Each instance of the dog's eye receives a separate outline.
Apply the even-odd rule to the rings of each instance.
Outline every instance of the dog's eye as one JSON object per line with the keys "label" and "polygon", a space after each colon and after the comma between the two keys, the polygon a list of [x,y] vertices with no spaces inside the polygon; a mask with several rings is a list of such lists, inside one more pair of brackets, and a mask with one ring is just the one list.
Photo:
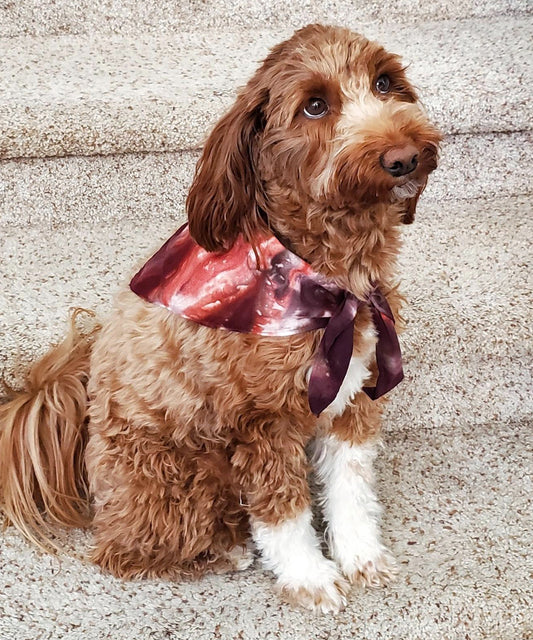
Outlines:
{"label": "dog's eye", "polygon": [[324,99],[316,97],[311,97],[308,101],[303,111],[305,116],[309,118],[314,119],[321,118],[327,114],[329,109],[328,105]]}
{"label": "dog's eye", "polygon": [[376,89],[379,93],[384,94],[388,93],[391,87],[391,83],[390,79],[388,75],[380,75],[376,81],[375,86]]}

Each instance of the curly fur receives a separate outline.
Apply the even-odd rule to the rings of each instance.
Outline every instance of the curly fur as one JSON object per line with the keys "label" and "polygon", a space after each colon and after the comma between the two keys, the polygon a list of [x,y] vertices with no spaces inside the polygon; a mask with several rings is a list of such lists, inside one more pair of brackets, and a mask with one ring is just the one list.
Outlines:
{"label": "curly fur", "polygon": [[9,520],[19,528],[26,537],[39,546],[51,549],[58,548],[53,541],[53,525],[79,527],[88,525],[90,521],[84,459],[86,436],[84,426],[88,411],[86,387],[88,379],[91,345],[99,325],[86,334],[82,334],[75,323],[81,313],[95,314],[78,308],[72,315],[70,331],[65,340],[33,365],[28,375],[24,391],[18,392],[10,391],[11,400],[0,406],[0,492],[2,509]]}
{"label": "curly fur", "polygon": [[[321,331],[274,339],[209,329],[182,319],[125,291],[118,295],[113,313],[93,343],[76,332],[35,366],[28,389],[1,408],[0,481],[2,508],[28,538],[45,545],[56,525],[85,525],[90,495],[94,536],[93,560],[119,577],[200,575],[205,569],[223,570],[237,567],[251,532],[285,598],[322,611],[338,610],[346,600],[346,578],[354,579],[353,566],[368,585],[384,582],[395,573],[378,537],[371,470],[346,463],[333,474],[327,451],[343,451],[343,460],[372,460],[359,451],[377,441],[383,402],[369,400],[359,387],[350,388],[344,410],[312,416],[307,403],[307,376]],[[230,247],[240,233],[251,243],[257,230],[269,227],[317,271],[362,298],[373,283],[378,284],[397,316],[401,301],[395,281],[401,222],[411,222],[418,198],[437,162],[439,134],[427,121],[397,57],[347,29],[310,25],[275,47],[207,139],[187,201],[191,235],[210,252]],[[359,487],[372,508],[366,515],[364,501],[357,508],[374,523],[361,530],[367,541],[332,541],[352,568],[349,573],[322,556],[311,523],[306,446],[315,437],[334,439],[321,460],[323,481],[333,477],[338,486]],[[353,362],[360,378],[376,344],[370,313],[364,307],[356,318]],[[385,151],[410,143],[419,150],[418,167],[409,177],[393,178],[379,162]],[[310,120],[303,109],[308,100],[319,96],[328,103],[327,115]],[[385,73],[392,81],[386,96],[376,91],[375,79]],[[85,461],[89,491],[85,491],[82,451],[86,439]],[[342,531],[342,514],[334,513],[335,526]]]}

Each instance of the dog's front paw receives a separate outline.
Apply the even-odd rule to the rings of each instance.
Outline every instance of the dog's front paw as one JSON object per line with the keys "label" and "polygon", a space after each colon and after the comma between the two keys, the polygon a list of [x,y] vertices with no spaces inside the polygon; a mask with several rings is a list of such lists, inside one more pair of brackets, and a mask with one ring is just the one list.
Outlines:
{"label": "dog's front paw", "polygon": [[367,556],[358,556],[348,563],[343,563],[342,569],[344,574],[352,584],[359,584],[371,588],[379,588],[385,586],[394,580],[398,574],[398,570],[396,562],[391,554],[384,547],[379,554]]}
{"label": "dog's front paw", "polygon": [[265,524],[257,520],[252,522],[253,535],[257,546],[261,553],[264,566],[274,572],[277,577],[277,586],[282,598],[289,602],[317,612],[339,612],[346,604],[346,596],[350,586],[342,576],[337,565],[322,554],[319,541],[311,522],[312,514],[310,508],[306,508],[300,515],[274,526]]}
{"label": "dog's front paw", "polygon": [[282,598],[291,604],[300,606],[320,613],[336,613],[344,609],[347,601],[346,597],[349,590],[349,584],[340,574],[333,563],[327,561],[328,575],[313,576],[304,583],[299,585],[284,583],[283,579],[277,582]]}

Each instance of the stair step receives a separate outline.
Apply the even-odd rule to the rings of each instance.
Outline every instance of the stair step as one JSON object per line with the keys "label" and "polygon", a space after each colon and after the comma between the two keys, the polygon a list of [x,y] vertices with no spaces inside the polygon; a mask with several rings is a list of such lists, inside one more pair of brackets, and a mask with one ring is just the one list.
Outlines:
{"label": "stair step", "polygon": [[[102,222],[129,219],[133,225],[141,218],[162,219],[181,216],[199,152],[190,151],[161,154],[134,154],[106,156],[5,160],[0,162],[0,223],[7,226],[43,225],[53,229],[82,221]],[[533,154],[533,132],[509,134],[489,134],[477,136],[450,136],[444,141],[440,166],[434,174],[424,195],[424,199],[440,202],[459,197],[480,197],[489,198],[532,192],[529,161]]]}
{"label": "stair step", "polygon": [[135,36],[140,32],[149,32],[158,34],[177,33],[195,28],[199,31],[212,28],[226,30],[238,27],[253,30],[268,28],[297,28],[313,22],[349,25],[365,25],[373,22],[388,23],[418,23],[431,20],[514,15],[531,10],[531,5],[525,0],[491,0],[481,3],[477,0],[454,2],[447,0],[433,0],[429,2],[406,2],[402,0],[389,0],[385,3],[374,0],[360,0],[356,3],[339,0],[323,3],[304,0],[297,3],[288,3],[283,0],[264,2],[204,0],[200,2],[167,0],[80,0],[74,4],[71,0],[57,0],[45,3],[40,0],[24,0],[24,2],[7,2],[0,4],[0,36],[81,34],[116,33]]}
{"label": "stair step", "polygon": [[140,218],[147,217],[153,219],[182,214],[186,195],[190,186],[199,152],[177,152],[162,154],[129,154],[123,155],[9,160],[0,162],[0,224],[15,226],[41,225],[55,229],[63,225],[74,224],[81,221],[119,221],[128,218],[133,225]]}
{"label": "stair step", "polygon": [[[198,148],[210,128],[233,101],[236,88],[245,82],[272,45],[289,35],[291,30],[285,29],[198,32],[193,31],[176,34],[99,35],[27,36],[0,39],[0,120],[3,124],[0,139],[0,158],[35,157],[177,151]],[[445,133],[481,133],[527,130],[530,126],[530,94],[533,83],[529,52],[533,16],[516,17],[486,18],[413,24],[371,25],[365,33],[401,54],[410,65],[409,74],[420,91],[431,117]]]}

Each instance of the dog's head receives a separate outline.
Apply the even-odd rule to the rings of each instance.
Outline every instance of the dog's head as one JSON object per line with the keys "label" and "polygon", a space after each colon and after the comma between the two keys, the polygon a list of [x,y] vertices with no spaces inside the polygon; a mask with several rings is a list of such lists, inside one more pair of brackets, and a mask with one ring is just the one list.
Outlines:
{"label": "dog's head", "polygon": [[312,25],[296,32],[292,38],[275,47],[240,94],[231,110],[219,121],[205,145],[187,201],[190,230],[198,244],[212,251],[229,248],[241,232],[251,242],[255,232],[266,223],[289,239],[312,234],[319,211],[322,228],[343,216],[356,216],[378,204],[388,204],[396,223],[412,221],[417,200],[430,172],[436,168],[440,134],[428,121],[406,76],[399,58],[385,51],[381,46],[343,28]]}

